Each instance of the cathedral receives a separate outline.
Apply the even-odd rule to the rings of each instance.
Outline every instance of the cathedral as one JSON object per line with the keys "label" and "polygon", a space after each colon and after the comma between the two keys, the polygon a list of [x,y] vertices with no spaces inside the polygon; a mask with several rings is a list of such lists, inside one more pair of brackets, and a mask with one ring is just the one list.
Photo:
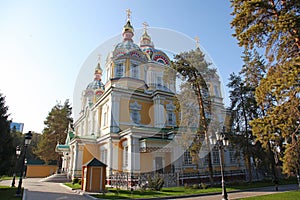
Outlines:
{"label": "cathedral", "polygon": [[[129,13],[127,17],[127,21],[123,28],[121,40],[107,56],[105,66],[101,66],[100,61],[95,62],[94,78],[82,93],[81,100],[81,109],[80,116],[74,121],[74,130],[69,130],[65,144],[58,144],[56,150],[62,154],[62,169],[72,178],[82,176],[82,166],[95,158],[107,165],[106,172],[107,178],[118,172],[126,172],[132,174],[137,174],[154,172],[167,173],[180,173],[182,178],[191,176],[194,172],[207,174],[207,159],[204,155],[196,165],[192,160],[190,153],[179,144],[177,135],[180,125],[181,114],[176,107],[176,88],[178,84],[175,75],[169,72],[171,61],[167,54],[161,50],[156,49],[146,25],[137,45],[133,40],[134,32]],[[212,103],[224,114],[225,110],[221,93],[219,77],[216,75],[207,85],[212,97]],[[242,173],[244,169],[244,163],[234,158],[234,151],[225,151],[225,171]],[[212,150],[212,160],[215,171],[220,171],[218,150]],[[102,82],[103,70],[106,71],[106,82]]]}

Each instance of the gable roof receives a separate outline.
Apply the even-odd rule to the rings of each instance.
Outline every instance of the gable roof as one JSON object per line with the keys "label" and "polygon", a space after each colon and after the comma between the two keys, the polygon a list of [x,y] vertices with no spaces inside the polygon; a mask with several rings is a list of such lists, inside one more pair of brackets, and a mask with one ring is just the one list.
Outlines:
{"label": "gable roof", "polygon": [[106,167],[107,165],[98,160],[99,159],[94,158],[93,159],[84,164],[83,166],[102,166]]}

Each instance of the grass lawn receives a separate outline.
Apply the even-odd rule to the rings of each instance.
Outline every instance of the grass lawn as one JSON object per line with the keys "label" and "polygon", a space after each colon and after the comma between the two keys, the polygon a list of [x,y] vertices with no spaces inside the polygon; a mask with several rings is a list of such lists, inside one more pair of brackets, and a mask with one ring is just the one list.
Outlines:
{"label": "grass lawn", "polygon": [[[131,199],[146,198],[150,198],[157,197],[155,198],[173,196],[191,195],[195,194],[216,193],[221,193],[221,186],[218,187],[213,187],[205,189],[195,189],[182,187],[178,187],[164,188],[160,191],[155,191],[145,190],[147,191],[136,190],[132,192],[128,190],[119,190],[119,191],[114,188],[110,188],[107,193],[103,194],[93,195],[95,197],[103,199]],[[235,190],[242,190],[261,187],[274,186],[274,185],[270,179],[269,181],[265,181],[249,183],[243,182],[235,183],[231,183],[226,186],[227,192]],[[296,179],[289,179],[285,180],[281,180],[280,183],[281,185],[288,184],[293,184],[297,183]],[[81,187],[79,184],[65,183],[65,185],[74,189],[80,189]]]}
{"label": "grass lawn", "polygon": [[21,197],[15,197],[15,195],[17,188],[15,187],[16,188],[12,188],[8,186],[0,186],[0,199],[3,200],[1,199],[6,200],[19,200],[23,198]]}
{"label": "grass lawn", "polygon": [[65,183],[63,184],[73,189],[81,189],[81,185],[77,183],[73,184],[72,182],[67,182],[69,183]]}
{"label": "grass lawn", "polygon": [[92,195],[95,197],[103,199],[120,199],[120,198],[124,199],[128,199],[149,198],[158,197],[179,196],[184,195],[199,194],[210,193],[221,192],[221,188],[217,188],[199,189],[192,189],[190,188],[186,189],[183,187],[173,187],[169,188],[164,188],[160,191],[155,191],[145,190],[147,191],[136,190],[132,192],[127,190],[121,190],[117,191],[116,189],[109,189],[107,194]]}
{"label": "grass lawn", "polygon": [[[1,175],[0,180],[12,180],[14,178],[11,176],[2,176]],[[16,178],[17,180],[17,177]]]}
{"label": "grass lawn", "polygon": [[239,200],[295,200],[300,199],[300,191],[292,191],[290,192],[286,192],[274,194],[259,196],[255,197],[243,198]]}

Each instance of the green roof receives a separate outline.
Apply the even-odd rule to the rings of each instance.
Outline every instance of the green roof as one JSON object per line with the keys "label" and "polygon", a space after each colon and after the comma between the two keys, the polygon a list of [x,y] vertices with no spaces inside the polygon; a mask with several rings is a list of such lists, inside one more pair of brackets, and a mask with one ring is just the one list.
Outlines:
{"label": "green roof", "polygon": [[74,139],[74,133],[71,131],[67,134],[69,134],[70,141],[73,137]]}
{"label": "green roof", "polygon": [[99,159],[93,158],[92,160],[83,165],[84,166],[102,166],[106,167],[107,165],[98,160]]}

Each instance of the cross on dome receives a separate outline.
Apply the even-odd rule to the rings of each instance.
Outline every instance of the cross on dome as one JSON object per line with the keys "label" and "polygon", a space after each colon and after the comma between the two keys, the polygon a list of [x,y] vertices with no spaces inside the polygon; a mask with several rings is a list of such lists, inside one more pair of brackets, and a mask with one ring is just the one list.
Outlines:
{"label": "cross on dome", "polygon": [[198,36],[194,36],[196,37],[194,38],[196,42],[196,48],[199,48],[200,46],[199,37]]}
{"label": "cross on dome", "polygon": [[132,12],[131,11],[130,9],[126,9],[127,17],[127,21],[130,21],[130,17]]}
{"label": "cross on dome", "polygon": [[147,31],[148,27],[149,26],[147,22],[143,22],[142,24],[143,26],[145,31]]}
{"label": "cross on dome", "polygon": [[97,59],[99,64],[101,61],[101,56],[103,55],[99,54],[97,56],[98,58]]}

